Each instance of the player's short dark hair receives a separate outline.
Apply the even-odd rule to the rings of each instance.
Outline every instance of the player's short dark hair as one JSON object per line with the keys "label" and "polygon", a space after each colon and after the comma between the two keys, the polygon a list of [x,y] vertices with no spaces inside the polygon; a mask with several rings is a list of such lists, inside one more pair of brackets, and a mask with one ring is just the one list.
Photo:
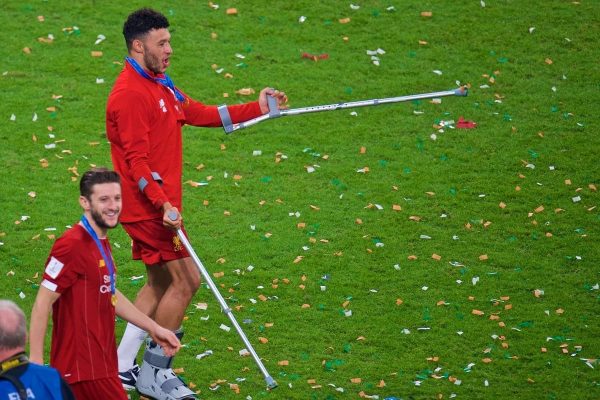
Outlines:
{"label": "player's short dark hair", "polygon": [[123,29],[123,33],[128,50],[130,50],[134,40],[142,38],[152,30],[155,29],[169,28],[169,23],[166,17],[161,13],[149,8],[143,8],[138,10],[137,10],[130,14],[124,24]]}
{"label": "player's short dark hair", "polygon": [[93,190],[93,186],[97,184],[110,183],[116,183],[120,184],[120,176],[116,172],[103,167],[97,167],[84,173],[81,178],[80,183],[80,195],[85,197],[89,200]]}

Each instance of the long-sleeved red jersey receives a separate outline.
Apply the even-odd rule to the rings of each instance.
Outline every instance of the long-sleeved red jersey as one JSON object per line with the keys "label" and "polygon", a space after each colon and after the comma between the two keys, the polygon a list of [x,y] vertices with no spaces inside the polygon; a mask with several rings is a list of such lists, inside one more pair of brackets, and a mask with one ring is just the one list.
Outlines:
{"label": "long-sleeved red jersey", "polygon": [[[123,207],[120,220],[126,223],[158,218],[162,218],[161,206],[167,201],[180,210],[182,209],[182,125],[187,124],[195,126],[214,127],[223,126],[216,106],[205,105],[185,95],[185,102],[178,102],[172,90],[156,82],[142,77],[127,63],[118,77],[108,99],[106,114],[107,137],[111,144],[111,155],[114,168],[121,176],[122,184]],[[227,107],[233,123],[241,122],[262,115],[258,101]]]}

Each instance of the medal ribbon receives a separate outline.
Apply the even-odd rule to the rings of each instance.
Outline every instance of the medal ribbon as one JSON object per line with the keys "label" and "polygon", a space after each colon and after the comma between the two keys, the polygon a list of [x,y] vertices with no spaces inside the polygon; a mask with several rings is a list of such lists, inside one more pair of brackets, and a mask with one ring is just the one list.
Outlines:
{"label": "medal ribbon", "polygon": [[113,304],[115,299],[116,294],[115,277],[115,270],[112,255],[109,248],[107,249],[108,253],[108,257],[96,233],[91,226],[85,215],[82,215],[81,221],[86,230],[94,240],[109,271],[110,277],[110,282]]}
{"label": "medal ribbon", "polygon": [[185,102],[185,97],[175,86],[173,82],[170,77],[166,73],[162,75],[161,73],[162,77],[152,77],[138,64],[136,60],[130,57],[126,57],[126,61],[131,65],[138,74],[147,79],[158,83],[172,90],[177,100],[181,102]]}

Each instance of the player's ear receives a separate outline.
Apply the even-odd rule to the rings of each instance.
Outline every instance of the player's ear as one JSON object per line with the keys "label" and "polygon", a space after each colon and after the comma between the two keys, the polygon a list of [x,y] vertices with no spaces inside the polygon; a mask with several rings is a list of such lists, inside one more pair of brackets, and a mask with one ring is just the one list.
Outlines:
{"label": "player's ear", "polygon": [[141,53],[140,54],[144,52],[144,48],[143,43],[140,39],[134,39],[132,42],[132,50],[137,53]]}
{"label": "player's ear", "polygon": [[80,196],[79,199],[80,206],[82,207],[84,211],[88,211],[92,208],[91,207],[89,200],[84,196]]}

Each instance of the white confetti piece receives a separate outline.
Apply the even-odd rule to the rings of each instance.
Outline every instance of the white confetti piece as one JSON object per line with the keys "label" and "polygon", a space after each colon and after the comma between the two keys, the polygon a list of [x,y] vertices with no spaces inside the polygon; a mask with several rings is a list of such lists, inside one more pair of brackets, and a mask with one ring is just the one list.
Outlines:
{"label": "white confetti piece", "polygon": [[350,3],[350,7],[352,10],[356,10],[360,9],[360,6],[359,5],[351,4]]}
{"label": "white confetti piece", "polygon": [[580,196],[576,196],[572,198],[572,200],[574,203],[579,202],[581,201],[581,197]]}
{"label": "white confetti piece", "polygon": [[440,70],[433,70],[432,72],[437,75],[439,75],[439,76],[443,74],[444,73]]}
{"label": "white confetti piece", "polygon": [[106,39],[105,35],[101,34],[97,35],[97,38],[94,44],[97,45]]}
{"label": "white confetti piece", "polygon": [[239,353],[240,356],[246,356],[250,355],[250,352],[245,348],[244,348],[240,350]]}
{"label": "white confetti piece", "polygon": [[103,78],[96,78],[96,84],[104,84],[104,82],[105,82]]}
{"label": "white confetti piece", "polygon": [[213,351],[211,350],[206,350],[206,351],[197,355],[196,354],[196,359],[200,359],[205,358],[213,354]]}
{"label": "white confetti piece", "polygon": [[254,156],[258,156],[262,155],[262,151],[260,150],[254,150],[252,154]]}
{"label": "white confetti piece", "polygon": [[21,291],[19,294],[19,296],[21,299],[25,299],[26,295]]}
{"label": "white confetti piece", "polygon": [[45,148],[48,149],[52,149],[56,148],[56,144],[55,143],[52,143],[44,145]]}
{"label": "white confetti piece", "polygon": [[529,33],[532,34],[534,32],[536,28],[534,27],[530,27],[529,29]]}
{"label": "white confetti piece", "polygon": [[15,114],[11,114],[10,121],[16,121],[16,116]]}
{"label": "white confetti piece", "polygon": [[32,121],[35,122],[38,120],[38,116],[37,113],[34,113],[32,117]]}
{"label": "white confetti piece", "polygon": [[298,20],[299,23],[304,23],[306,21],[307,17],[303,16],[300,16]]}
{"label": "white confetti piece", "polygon": [[221,324],[220,327],[220,329],[224,330],[224,331],[228,332],[232,329],[230,327],[224,324]]}

